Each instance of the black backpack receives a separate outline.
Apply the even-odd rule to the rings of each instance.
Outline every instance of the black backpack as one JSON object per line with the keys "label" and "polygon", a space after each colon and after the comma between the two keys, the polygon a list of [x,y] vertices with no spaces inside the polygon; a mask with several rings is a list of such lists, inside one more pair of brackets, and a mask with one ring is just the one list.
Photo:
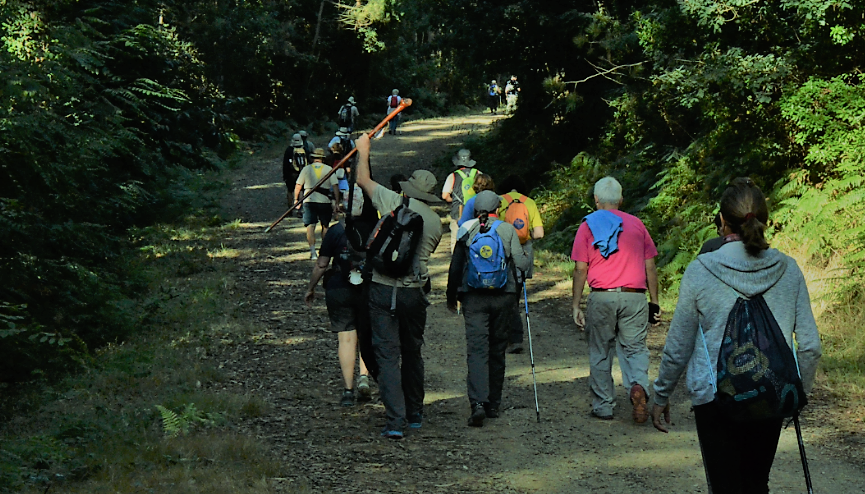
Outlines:
{"label": "black backpack", "polygon": [[715,401],[730,419],[737,422],[744,422],[775,418],[787,418],[795,416],[808,403],[798,370],[797,361],[778,324],[762,295],[757,295],[747,299],[739,296],[729,314],[716,364]]}
{"label": "black backpack", "polygon": [[350,127],[352,123],[351,119],[352,109],[352,105],[348,103],[342,106],[339,112],[339,117],[338,122],[340,127]]}
{"label": "black backpack", "polygon": [[399,278],[412,274],[414,257],[420,240],[423,234],[423,218],[417,213],[409,209],[409,198],[404,196],[402,204],[393,211],[381,218],[370,235],[366,245],[367,255],[367,265],[381,274],[393,278]]}

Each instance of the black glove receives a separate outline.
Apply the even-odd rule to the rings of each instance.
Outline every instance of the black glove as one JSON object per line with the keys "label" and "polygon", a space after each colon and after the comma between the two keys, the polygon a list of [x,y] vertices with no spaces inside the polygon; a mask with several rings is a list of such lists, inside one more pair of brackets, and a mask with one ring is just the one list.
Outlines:
{"label": "black glove", "polygon": [[660,310],[660,306],[657,304],[649,302],[649,313],[648,322],[651,324],[655,324],[660,322],[660,316],[659,318]]}

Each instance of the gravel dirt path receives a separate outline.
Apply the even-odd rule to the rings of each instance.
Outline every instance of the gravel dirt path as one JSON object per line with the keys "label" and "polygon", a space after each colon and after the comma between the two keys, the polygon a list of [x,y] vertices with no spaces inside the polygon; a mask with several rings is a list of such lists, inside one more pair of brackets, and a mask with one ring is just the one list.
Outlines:
{"label": "gravel dirt path", "polygon": [[[448,229],[432,261],[433,287],[425,337],[426,406],[424,427],[400,442],[379,439],[385,411],[378,401],[345,409],[337,406],[341,388],[336,335],[327,331],[329,323],[321,297],[311,310],[301,301],[312,268],[300,220],[288,219],[268,235],[262,230],[285,209],[285,190],[280,178],[281,156],[263,154],[249,159],[232,177],[232,190],[224,199],[224,215],[243,222],[223,243],[236,254],[221,262],[231,263],[237,282],[235,295],[252,338],[248,342],[228,345],[223,353],[212,356],[230,377],[228,386],[262,397],[269,405],[260,417],[241,424],[241,429],[266,441],[286,467],[279,478],[269,480],[274,492],[415,492],[686,493],[707,492],[692,415],[683,393],[674,397],[672,433],[658,434],[650,424],[634,425],[625,389],[620,386],[614,421],[600,421],[590,417],[587,351],[583,337],[570,320],[568,282],[541,269],[528,285],[542,423],[536,423],[528,353],[508,356],[502,416],[480,428],[467,428],[468,405],[465,388],[465,338],[462,318],[446,311],[444,295],[449,258]],[[416,168],[430,168],[443,154],[455,152],[467,135],[485,131],[496,117],[480,115],[409,122],[402,127],[404,134],[373,141],[372,163],[374,176],[385,185],[393,172],[409,174]],[[839,442],[840,431],[821,419],[828,403],[818,396],[804,420],[815,493],[865,493],[865,474],[861,454],[849,438]],[[784,431],[772,475],[773,492],[806,492],[793,428]],[[666,327],[652,329],[649,343],[653,357],[650,376],[655,376]]]}

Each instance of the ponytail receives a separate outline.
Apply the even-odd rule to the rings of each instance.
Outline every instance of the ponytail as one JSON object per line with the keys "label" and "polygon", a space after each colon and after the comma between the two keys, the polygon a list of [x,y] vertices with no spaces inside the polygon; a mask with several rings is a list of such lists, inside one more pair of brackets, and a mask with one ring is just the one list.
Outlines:
{"label": "ponytail", "polygon": [[724,192],[721,199],[720,210],[724,220],[732,232],[739,235],[748,254],[756,257],[760,252],[769,248],[769,244],[765,237],[766,224],[768,220],[768,207],[763,193],[751,179],[746,177],[735,178]]}
{"label": "ponytail", "polygon": [[489,212],[482,212],[478,218],[482,232],[488,230],[489,214]]}

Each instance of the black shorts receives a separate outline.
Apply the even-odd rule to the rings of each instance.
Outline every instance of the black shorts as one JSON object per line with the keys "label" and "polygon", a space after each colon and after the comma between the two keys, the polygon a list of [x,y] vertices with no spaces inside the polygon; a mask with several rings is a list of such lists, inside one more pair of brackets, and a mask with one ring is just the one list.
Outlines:
{"label": "black shorts", "polygon": [[358,314],[363,305],[360,287],[355,288],[343,288],[326,290],[325,298],[327,310],[330,319],[332,332],[339,332],[356,330],[357,320]]}
{"label": "black shorts", "polygon": [[317,221],[324,227],[328,226],[332,219],[333,211],[330,203],[318,203],[308,202],[303,204],[302,208],[303,214],[303,220],[304,226],[314,225]]}

